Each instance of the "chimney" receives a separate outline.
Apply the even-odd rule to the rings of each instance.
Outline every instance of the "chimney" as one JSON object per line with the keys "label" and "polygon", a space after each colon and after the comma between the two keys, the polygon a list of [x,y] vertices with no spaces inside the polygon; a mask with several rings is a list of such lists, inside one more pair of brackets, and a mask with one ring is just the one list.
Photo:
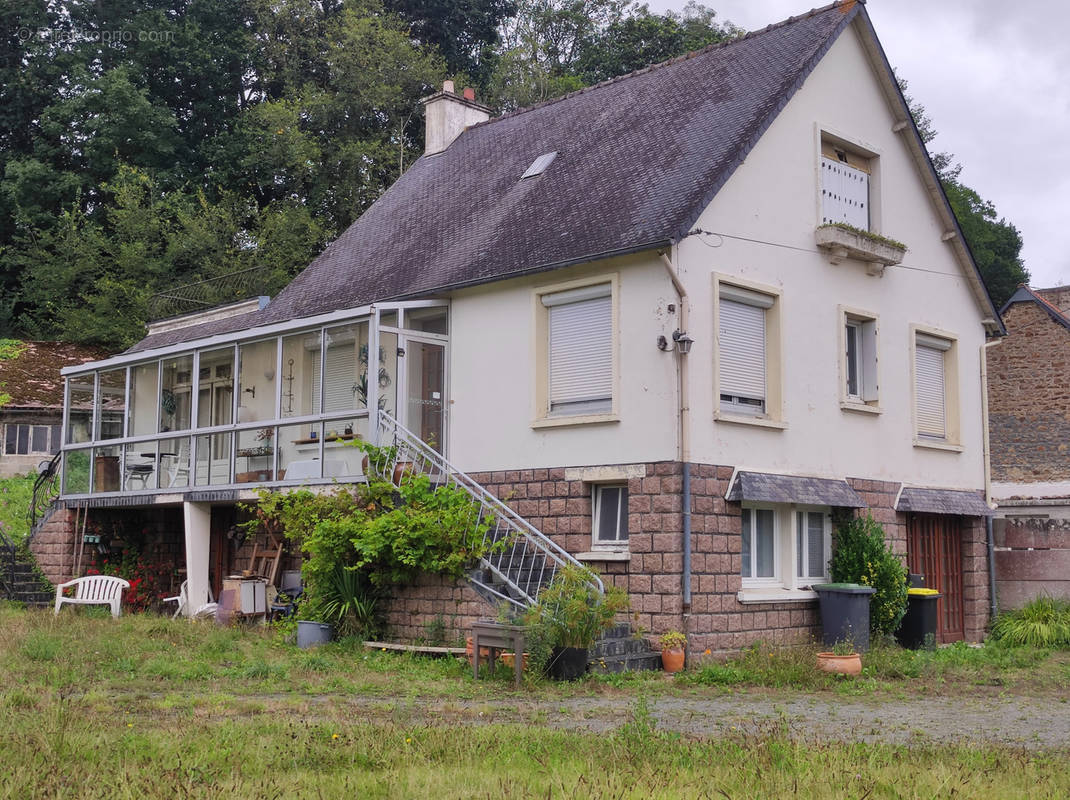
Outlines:
{"label": "chimney", "polygon": [[425,155],[432,155],[443,151],[468,127],[490,119],[490,108],[475,102],[475,89],[465,88],[462,95],[456,94],[453,80],[445,80],[441,91],[421,100],[425,107]]}

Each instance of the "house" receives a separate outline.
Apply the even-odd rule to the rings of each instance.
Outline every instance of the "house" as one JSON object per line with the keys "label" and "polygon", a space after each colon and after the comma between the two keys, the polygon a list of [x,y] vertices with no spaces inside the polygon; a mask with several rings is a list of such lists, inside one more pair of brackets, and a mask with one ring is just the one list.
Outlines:
{"label": "house", "polygon": [[[121,525],[124,513],[152,514],[183,537],[193,606],[232,563],[226,534],[252,485],[283,487],[362,479],[359,454],[341,445],[352,436],[399,442],[441,475],[462,469],[491,493],[483,498],[541,558],[581,560],[628,591],[645,630],[685,629],[695,648],[731,649],[754,641],[793,642],[819,632],[813,585],[826,577],[834,519],[861,511],[880,520],[895,551],[941,591],[940,639],[980,639],[988,619],[982,347],[1001,326],[862,4],[848,1],[819,9],[724,44],[492,120],[470,91],[457,95],[450,83],[426,100],[427,151],[386,193],[278,296],[155,323],[144,340],[118,357],[66,371],[71,407],[125,386],[126,429],[113,438],[68,431],[61,504],[36,546],[55,575],[79,507]],[[387,615],[396,637],[415,638],[435,614],[457,629],[489,609],[471,587],[429,580],[399,592]],[[530,596],[501,563],[486,568],[512,598]],[[494,503],[507,497],[515,518]]]}
{"label": "house", "polygon": [[[0,453],[0,477],[10,477],[36,471],[40,462],[49,460],[60,450],[64,400],[64,381],[60,373],[61,368],[99,360],[107,354],[99,348],[62,342],[28,341],[14,344],[15,357],[0,361],[0,394],[10,395],[10,400],[0,407],[0,440],[4,444]],[[71,411],[72,425],[88,430],[92,409],[91,403]],[[121,424],[121,420],[104,413],[104,425]]]}
{"label": "house", "polygon": [[1000,310],[1007,334],[987,351],[992,496],[998,505],[994,525],[996,584],[1000,608],[1018,608],[1042,593],[1070,598],[1070,286],[1034,290],[1023,284]]}

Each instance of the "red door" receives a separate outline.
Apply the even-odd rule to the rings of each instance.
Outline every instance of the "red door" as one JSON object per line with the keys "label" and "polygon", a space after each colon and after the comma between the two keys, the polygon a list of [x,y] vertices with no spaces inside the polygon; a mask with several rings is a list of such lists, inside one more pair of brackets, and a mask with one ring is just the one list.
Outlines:
{"label": "red door", "polygon": [[908,563],[910,572],[925,575],[925,587],[939,590],[943,596],[937,601],[937,642],[942,643],[963,640],[964,634],[962,555],[962,529],[960,516],[914,514],[909,517],[908,530]]}

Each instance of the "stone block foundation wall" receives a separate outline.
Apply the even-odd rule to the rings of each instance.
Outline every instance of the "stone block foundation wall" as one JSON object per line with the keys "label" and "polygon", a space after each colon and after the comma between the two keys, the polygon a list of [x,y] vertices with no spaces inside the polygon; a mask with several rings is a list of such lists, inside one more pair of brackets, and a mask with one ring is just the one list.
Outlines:
{"label": "stone block foundation wall", "polygon": [[[174,564],[175,569],[185,566],[184,533],[181,509],[161,508],[89,508],[85,532],[99,535],[111,558],[119,557],[124,547],[133,545],[148,561]],[[44,576],[54,585],[74,578],[77,556],[75,548],[82,534],[82,515],[76,515],[75,509],[54,507],[30,539],[30,548]],[[80,575],[84,575],[88,567],[96,565],[99,551],[97,544],[85,544],[82,550]],[[180,579],[173,588],[177,594]]]}
{"label": "stone block foundation wall", "polygon": [[[619,561],[584,559],[607,581],[629,592],[633,625],[652,637],[671,629],[688,629],[693,652],[734,650],[759,641],[778,645],[810,642],[821,637],[817,601],[745,604],[737,599],[741,586],[741,505],[724,501],[733,469],[727,466],[692,464],[692,519],[691,616],[685,621],[682,600],[682,466],[678,461],[641,464],[643,476],[628,479],[629,560]],[[566,468],[477,472],[473,477],[571,554],[591,554],[591,485],[582,480],[566,480]],[[462,639],[474,618],[492,616],[496,611],[467,587],[430,577],[415,587],[402,588],[385,604],[390,637],[406,641],[428,641],[428,624],[442,615],[450,641]],[[980,641],[988,621],[988,572],[983,519],[967,520],[963,532],[963,573],[966,638]],[[883,525],[893,551],[907,563],[907,516],[893,509],[900,484],[852,477],[849,482],[869,507],[866,511]]]}

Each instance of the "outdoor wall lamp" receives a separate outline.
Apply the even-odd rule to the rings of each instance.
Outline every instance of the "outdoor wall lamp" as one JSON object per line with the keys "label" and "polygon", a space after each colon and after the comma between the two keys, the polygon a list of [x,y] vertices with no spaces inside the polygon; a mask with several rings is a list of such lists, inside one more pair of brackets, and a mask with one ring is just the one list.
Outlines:
{"label": "outdoor wall lamp", "polygon": [[693,340],[687,333],[677,330],[672,333],[673,340],[676,344],[677,352],[682,355],[686,355],[690,352]]}

